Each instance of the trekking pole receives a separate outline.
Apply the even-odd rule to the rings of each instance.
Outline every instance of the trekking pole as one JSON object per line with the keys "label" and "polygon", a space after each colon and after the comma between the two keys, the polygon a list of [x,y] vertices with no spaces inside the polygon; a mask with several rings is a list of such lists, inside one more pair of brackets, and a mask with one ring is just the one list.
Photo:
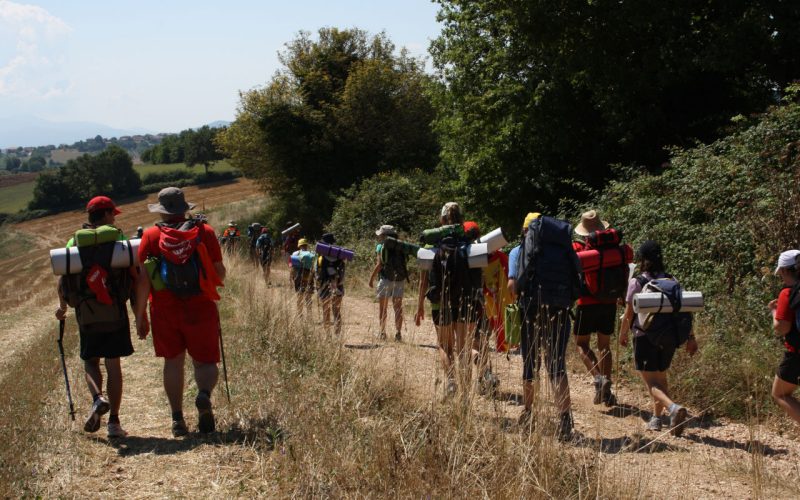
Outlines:
{"label": "trekking pole", "polygon": [[228,381],[227,370],[223,339],[221,325],[218,324],[219,336],[220,349],[221,353],[221,358],[223,366],[223,373],[226,391],[226,393],[228,404],[231,400]]}
{"label": "trekking pole", "polygon": [[69,407],[69,412],[72,421],[75,421],[75,413],[68,376],[63,345],[63,338],[65,330],[65,320],[59,320],[59,337],[57,342],[60,354],[62,368],[64,376],[67,396]]}

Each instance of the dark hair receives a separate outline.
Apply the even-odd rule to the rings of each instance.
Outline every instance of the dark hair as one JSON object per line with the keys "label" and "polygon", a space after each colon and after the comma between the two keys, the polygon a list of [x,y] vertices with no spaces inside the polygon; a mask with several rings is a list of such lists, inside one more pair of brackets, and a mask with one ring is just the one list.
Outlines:
{"label": "dark hair", "polygon": [[107,209],[103,209],[94,211],[88,213],[88,219],[90,224],[96,225],[103,221],[109,213],[113,213],[114,209],[112,207]]}
{"label": "dark hair", "polygon": [[636,253],[636,259],[640,264],[640,268],[641,272],[648,272],[653,274],[665,271],[661,246],[657,242],[650,240],[646,240],[639,248]]}

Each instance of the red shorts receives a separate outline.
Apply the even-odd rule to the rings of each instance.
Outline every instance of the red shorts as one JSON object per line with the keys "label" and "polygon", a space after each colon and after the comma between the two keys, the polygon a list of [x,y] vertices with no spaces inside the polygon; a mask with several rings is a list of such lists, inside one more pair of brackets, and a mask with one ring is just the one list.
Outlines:
{"label": "red shorts", "polygon": [[220,327],[218,310],[215,302],[201,296],[183,300],[161,295],[150,302],[150,318],[155,352],[158,357],[173,358],[187,351],[193,360],[202,363],[216,363],[220,362],[219,339],[219,331]]}

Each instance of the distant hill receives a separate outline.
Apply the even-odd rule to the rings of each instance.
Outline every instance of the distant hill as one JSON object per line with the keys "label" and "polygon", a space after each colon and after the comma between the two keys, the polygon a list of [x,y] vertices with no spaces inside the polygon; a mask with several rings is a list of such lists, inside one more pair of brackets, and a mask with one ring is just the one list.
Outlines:
{"label": "distant hill", "polygon": [[218,120],[207,124],[211,128],[217,128],[226,127],[230,125],[232,123],[229,121],[222,120]]}
{"label": "distant hill", "polygon": [[86,122],[53,122],[34,117],[0,118],[0,148],[54,145],[69,144],[99,135],[105,137],[117,137],[153,133],[143,128],[119,129],[98,123]]}

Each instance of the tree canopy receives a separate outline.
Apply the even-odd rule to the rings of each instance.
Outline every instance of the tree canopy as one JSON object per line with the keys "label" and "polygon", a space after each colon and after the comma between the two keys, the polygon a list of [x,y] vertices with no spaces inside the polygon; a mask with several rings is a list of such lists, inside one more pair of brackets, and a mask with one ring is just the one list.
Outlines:
{"label": "tree canopy", "polygon": [[336,193],[357,181],[379,172],[417,168],[431,171],[438,161],[438,144],[431,127],[435,112],[427,92],[430,82],[420,62],[408,56],[406,52],[395,53],[395,47],[383,33],[373,36],[359,29],[322,28],[318,31],[316,40],[304,31],[279,55],[284,68],[263,87],[242,93],[236,120],[219,138],[218,142],[233,164],[249,177],[257,179],[273,196],[283,197],[293,202],[279,204],[287,210],[286,217],[300,221],[311,231],[319,230],[332,212]]}
{"label": "tree canopy", "polygon": [[721,137],[733,116],[761,111],[776,100],[777,91],[800,74],[800,41],[793,31],[800,22],[800,3],[775,0],[690,2],[579,0],[552,2],[544,0],[489,1],[439,0],[443,32],[430,48],[438,76],[447,89],[438,94],[437,130],[441,133],[444,161],[459,168],[461,184],[473,206],[498,221],[511,224],[520,209],[554,209],[562,195],[580,196],[582,188],[601,188],[610,177],[612,164],[637,164],[656,172],[668,156],[665,146],[684,146]]}

